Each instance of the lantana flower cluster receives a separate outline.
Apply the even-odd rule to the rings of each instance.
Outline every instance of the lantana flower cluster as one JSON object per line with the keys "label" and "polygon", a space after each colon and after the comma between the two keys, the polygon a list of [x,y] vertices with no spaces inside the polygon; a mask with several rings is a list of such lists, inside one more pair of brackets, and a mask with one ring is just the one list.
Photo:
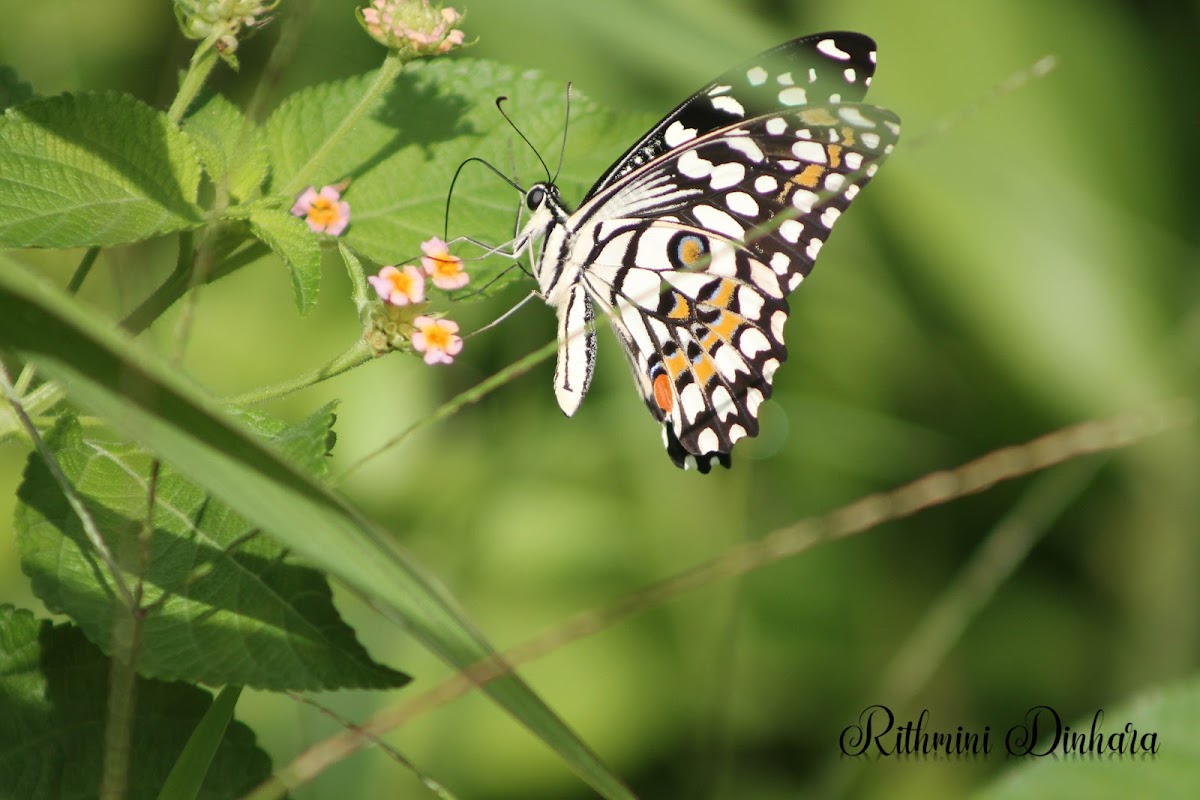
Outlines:
{"label": "lantana flower cluster", "polygon": [[463,15],[452,8],[432,5],[428,0],[373,0],[370,6],[358,9],[358,16],[362,25],[375,40],[409,58],[440,54],[464,43],[464,33],[454,27],[462,21]]}
{"label": "lantana flower cluster", "polygon": [[402,341],[407,341],[415,352],[423,354],[425,364],[452,363],[454,357],[462,350],[463,340],[458,334],[459,326],[451,320],[423,314],[412,317],[410,309],[423,305],[425,298],[425,282],[427,277],[438,289],[449,290],[461,288],[468,283],[469,277],[463,268],[462,258],[449,254],[447,243],[435,237],[422,243],[421,267],[387,265],[368,279],[388,308],[386,315],[389,321],[384,327]]}
{"label": "lantana flower cluster", "polygon": [[244,29],[255,29],[268,23],[271,19],[266,15],[278,5],[279,0],[175,0],[175,12],[182,31],[187,38],[198,39],[216,38],[216,47],[221,56],[236,66],[236,60],[233,55],[238,45],[238,40]]}

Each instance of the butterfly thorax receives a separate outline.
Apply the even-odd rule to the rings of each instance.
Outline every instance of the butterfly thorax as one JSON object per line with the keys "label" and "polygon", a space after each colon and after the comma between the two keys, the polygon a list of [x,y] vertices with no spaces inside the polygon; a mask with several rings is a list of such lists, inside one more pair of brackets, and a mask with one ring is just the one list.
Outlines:
{"label": "butterfly thorax", "polygon": [[527,248],[532,248],[534,276],[538,282],[539,292],[548,304],[557,307],[564,301],[565,295],[578,278],[580,268],[567,257],[572,232],[569,225],[570,209],[563,203],[557,186],[549,182],[533,184],[525,193],[525,203],[532,215],[517,237],[515,250],[518,254]]}

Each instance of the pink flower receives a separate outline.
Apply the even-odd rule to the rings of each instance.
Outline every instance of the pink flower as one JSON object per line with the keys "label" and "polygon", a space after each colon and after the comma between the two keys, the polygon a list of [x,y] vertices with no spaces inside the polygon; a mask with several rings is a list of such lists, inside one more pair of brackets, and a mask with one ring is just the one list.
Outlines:
{"label": "pink flower", "polygon": [[406,266],[402,271],[394,265],[383,266],[377,275],[369,276],[368,280],[384,302],[396,306],[402,306],[423,302],[425,294],[425,278],[415,266]]}
{"label": "pink flower", "polygon": [[413,323],[415,330],[411,340],[414,351],[424,354],[425,364],[452,363],[453,357],[462,351],[463,339],[456,334],[460,326],[449,320],[437,319],[425,315],[416,317]]}
{"label": "pink flower", "polygon": [[462,14],[452,8],[435,6],[428,0],[372,0],[370,7],[360,8],[358,14],[361,23],[370,35],[380,43],[395,50],[406,58],[439,54],[463,44],[464,36],[461,30],[453,29],[463,18]]}
{"label": "pink flower", "polygon": [[422,243],[421,248],[424,255],[421,259],[422,266],[436,288],[447,290],[460,289],[468,283],[469,277],[463,269],[462,259],[449,253],[447,243],[435,237]]}
{"label": "pink flower", "polygon": [[291,210],[292,215],[304,218],[311,230],[316,233],[326,233],[333,236],[339,236],[348,225],[350,216],[350,207],[348,203],[340,200],[340,191],[333,186],[325,186],[318,192],[311,186],[299,195]]}

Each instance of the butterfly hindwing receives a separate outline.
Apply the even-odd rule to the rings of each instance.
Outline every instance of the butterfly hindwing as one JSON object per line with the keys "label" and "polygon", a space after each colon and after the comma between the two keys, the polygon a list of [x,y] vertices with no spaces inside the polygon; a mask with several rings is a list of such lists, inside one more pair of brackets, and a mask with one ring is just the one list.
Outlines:
{"label": "butterfly hindwing", "polygon": [[[715,457],[724,462],[735,441],[758,433],[757,408],[770,396],[774,372],[787,357],[783,328],[789,311],[786,295],[807,275],[837,219],[892,150],[900,128],[892,113],[854,103],[779,111],[718,130],[691,141],[634,172],[575,212],[595,242],[581,278],[599,305],[613,309],[613,324],[626,348],[641,394],[651,412],[664,424],[668,453],[682,467],[690,456],[704,472]],[[627,217],[611,218],[613,209],[623,209]],[[590,215],[605,219],[587,226]]]}

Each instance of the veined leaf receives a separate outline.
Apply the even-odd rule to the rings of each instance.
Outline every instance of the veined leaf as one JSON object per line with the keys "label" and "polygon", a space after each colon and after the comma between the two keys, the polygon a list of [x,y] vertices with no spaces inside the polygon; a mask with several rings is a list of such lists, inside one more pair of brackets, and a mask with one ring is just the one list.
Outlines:
{"label": "veined leaf", "polygon": [[68,247],[101,246],[133,242],[200,225],[203,213],[195,204],[201,171],[191,141],[160,112],[127,95],[111,92],[95,94],[84,93],[34,100],[7,111],[0,119],[0,247]]}
{"label": "veined leaf", "polygon": [[[45,439],[77,494],[83,499],[122,572],[121,579],[130,587],[141,577],[147,612],[137,667],[140,674],[155,678],[293,691],[396,687],[407,682],[407,676],[373,662],[335,610],[329,585],[317,570],[294,563],[274,539],[259,534],[247,520],[166,465],[160,469],[155,494],[154,529],[143,549],[139,542],[146,514],[151,456],[135,445],[89,431],[86,437],[74,417],[67,415]],[[39,454],[31,454],[14,520],[23,567],[40,599],[53,611],[68,614],[106,654],[114,654],[114,620],[128,613],[104,563],[99,559]],[[293,431],[273,425],[309,467],[322,465],[331,416],[326,409]]]}

